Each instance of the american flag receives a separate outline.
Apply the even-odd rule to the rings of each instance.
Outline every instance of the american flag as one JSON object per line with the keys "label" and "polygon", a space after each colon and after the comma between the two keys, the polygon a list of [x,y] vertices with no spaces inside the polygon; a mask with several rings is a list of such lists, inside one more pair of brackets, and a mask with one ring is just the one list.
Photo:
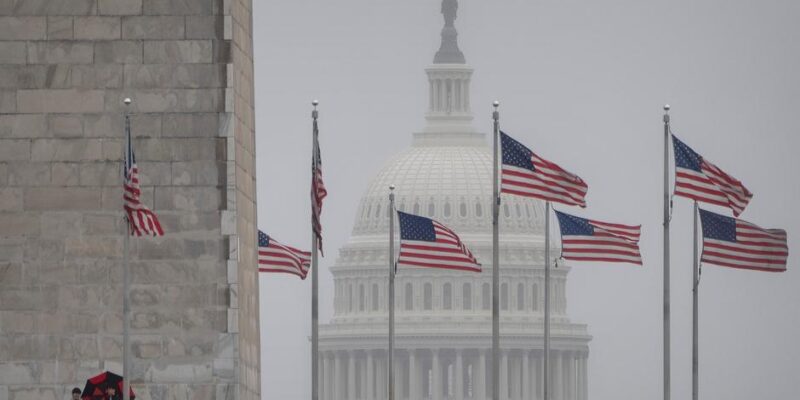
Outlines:
{"label": "american flag", "polygon": [[623,262],[642,265],[642,260],[638,245],[641,231],[641,226],[622,225],[586,219],[555,211],[559,222],[562,240],[562,257],[566,259],[581,261]]}
{"label": "american flag", "polygon": [[437,268],[481,272],[481,265],[453,231],[436,221],[428,218],[402,212],[398,212],[401,238],[400,252],[397,265],[420,267]]}
{"label": "american flag", "polygon": [[736,217],[741,214],[749,202],[753,195],[740,181],[732,177],[701,156],[673,135],[673,144],[676,169],[675,188],[675,194],[698,201],[730,208]]}
{"label": "american flag", "polygon": [[141,191],[139,184],[138,169],[132,145],[129,121],[126,116],[126,150],[123,169],[124,178],[123,189],[123,207],[127,215],[129,229],[131,235],[140,236],[144,235],[163,236],[164,232],[156,214],[154,213],[140,201]]}
{"label": "american flag", "polygon": [[316,120],[315,118],[313,136],[315,153],[312,158],[312,177],[311,194],[312,216],[312,228],[317,240],[318,249],[323,253],[322,238],[321,213],[322,212],[323,200],[327,195],[327,191],[322,178],[322,170],[321,153],[318,140],[318,129]]}
{"label": "american flag", "polygon": [[787,236],[785,231],[780,229],[763,229],[751,223],[700,209],[703,238],[703,247],[701,262],[726,267],[774,272],[785,272],[788,257]]}
{"label": "american flag", "polygon": [[306,278],[309,268],[311,260],[310,252],[302,251],[292,247],[281,244],[260,230],[258,232],[258,260],[260,272],[276,272],[293,274],[298,276],[302,279]]}
{"label": "american flag", "polygon": [[588,188],[587,184],[579,177],[563,169],[557,165],[538,156],[522,144],[501,131],[502,160],[501,193],[530,197],[571,205],[586,206],[585,198]]}

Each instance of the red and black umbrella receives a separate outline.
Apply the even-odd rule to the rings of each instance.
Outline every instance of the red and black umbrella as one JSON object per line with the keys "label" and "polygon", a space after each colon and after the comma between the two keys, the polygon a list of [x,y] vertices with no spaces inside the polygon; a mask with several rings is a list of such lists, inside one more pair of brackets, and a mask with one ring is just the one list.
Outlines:
{"label": "red and black umbrella", "polygon": [[[87,380],[81,396],[81,400],[106,400],[106,387],[115,387],[118,398],[122,400],[123,386],[123,377],[108,371],[106,371]],[[130,392],[130,399],[135,399],[135,395],[131,387]]]}

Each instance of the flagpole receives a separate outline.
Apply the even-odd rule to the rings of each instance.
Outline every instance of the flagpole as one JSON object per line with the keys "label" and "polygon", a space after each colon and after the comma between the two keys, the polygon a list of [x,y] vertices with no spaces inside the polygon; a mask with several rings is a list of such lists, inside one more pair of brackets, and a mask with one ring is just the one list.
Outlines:
{"label": "flagpole", "polygon": [[697,201],[694,201],[694,222],[693,245],[693,338],[692,361],[692,400],[698,400],[699,394],[699,367],[698,363],[699,359],[698,336],[698,296],[700,275],[699,271],[698,244],[698,217],[699,211]]}
{"label": "flagpole", "polygon": [[389,310],[389,345],[387,358],[388,364],[388,400],[394,400],[395,394],[394,388],[395,384],[394,379],[394,364],[393,360],[394,350],[394,307],[395,271],[396,267],[394,263],[394,201],[395,197],[394,193],[395,185],[389,185],[390,192],[389,196],[390,204],[389,239],[389,302],[388,306]]}
{"label": "flagpole", "polygon": [[494,126],[493,139],[494,146],[493,151],[493,236],[492,254],[493,258],[492,273],[492,380],[493,384],[492,393],[493,393],[492,400],[500,400],[499,355],[499,331],[500,327],[499,318],[499,208],[500,204],[498,171],[499,165],[498,161],[499,131],[499,101],[493,101],[494,110],[493,115]]}
{"label": "flagpole", "polygon": [[[311,307],[312,333],[311,365],[312,377],[312,400],[319,400],[318,363],[318,349],[319,345],[318,330],[318,270],[318,240],[314,228],[314,212],[312,212],[311,219],[312,224],[311,234],[312,238],[311,259],[312,302]],[[317,126],[318,114],[317,107],[319,103],[318,99],[311,102],[313,106],[312,117],[313,121],[312,138],[312,164],[315,166],[312,170],[312,180],[316,179],[316,159],[318,151],[318,124]],[[311,201],[313,202],[317,193],[312,193]]]}
{"label": "flagpole", "polygon": [[[130,400],[130,348],[130,274],[129,270],[130,234],[130,222],[126,214],[124,218],[126,231],[124,235],[123,274],[123,369],[122,373],[123,377],[123,400]],[[126,140],[125,152],[123,160],[126,164],[130,155],[131,141],[130,122],[129,107],[132,102],[130,98],[124,98],[125,109],[124,113]],[[128,167],[123,165],[123,169]]]}
{"label": "flagpole", "polygon": [[670,237],[669,233],[670,225],[670,212],[671,204],[669,192],[669,152],[670,126],[669,105],[665,105],[663,118],[664,124],[664,179],[663,186],[664,190],[663,199],[663,204],[664,208],[663,213],[663,382],[664,400],[670,400],[670,390],[671,386],[670,379],[671,368],[670,363],[670,255]]}
{"label": "flagpole", "polygon": [[551,203],[546,200],[545,227],[545,247],[544,256],[545,260],[544,305],[544,338],[543,383],[543,388],[544,400],[549,400],[549,390],[550,370],[549,366],[550,348],[550,237],[550,217]]}

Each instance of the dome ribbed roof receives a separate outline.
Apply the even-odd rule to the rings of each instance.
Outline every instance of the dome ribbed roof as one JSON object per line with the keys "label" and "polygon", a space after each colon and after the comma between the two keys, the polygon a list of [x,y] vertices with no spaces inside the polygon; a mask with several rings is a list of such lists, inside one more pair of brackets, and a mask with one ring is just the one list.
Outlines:
{"label": "dome ribbed roof", "polygon": [[[396,206],[398,210],[434,218],[458,232],[491,234],[492,162],[491,148],[484,143],[475,145],[475,141],[467,142],[454,141],[448,145],[425,145],[412,147],[390,159],[373,180],[362,198],[353,229],[353,235],[367,235],[385,232],[388,226],[389,186],[395,184]],[[514,196],[503,196],[500,214],[502,232],[529,234],[541,234],[543,230],[544,207],[541,202]]]}

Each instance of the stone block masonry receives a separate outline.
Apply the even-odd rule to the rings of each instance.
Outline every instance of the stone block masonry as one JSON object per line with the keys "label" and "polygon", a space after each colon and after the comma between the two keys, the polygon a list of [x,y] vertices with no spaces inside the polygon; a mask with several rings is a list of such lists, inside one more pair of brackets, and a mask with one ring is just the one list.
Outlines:
{"label": "stone block masonry", "polygon": [[104,369],[122,373],[122,252],[125,226],[122,217],[121,165],[123,148],[123,97],[133,98],[131,123],[143,192],[141,199],[158,214],[167,234],[163,237],[131,239],[132,313],[132,384],[139,400],[213,399],[255,400],[260,398],[260,356],[256,254],[256,217],[251,0],[0,0],[0,400],[68,399],[70,390]]}

